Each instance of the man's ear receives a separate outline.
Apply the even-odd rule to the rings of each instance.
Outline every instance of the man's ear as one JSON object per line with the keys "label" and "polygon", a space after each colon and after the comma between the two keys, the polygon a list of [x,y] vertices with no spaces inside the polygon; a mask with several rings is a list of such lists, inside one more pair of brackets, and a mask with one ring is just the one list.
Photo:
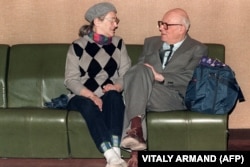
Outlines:
{"label": "man's ear", "polygon": [[186,28],[183,24],[181,27],[180,25],[180,30],[182,33],[186,32],[184,33],[188,32],[189,28],[187,30]]}
{"label": "man's ear", "polygon": [[189,25],[187,31],[186,29],[187,34],[189,30],[191,25]]}

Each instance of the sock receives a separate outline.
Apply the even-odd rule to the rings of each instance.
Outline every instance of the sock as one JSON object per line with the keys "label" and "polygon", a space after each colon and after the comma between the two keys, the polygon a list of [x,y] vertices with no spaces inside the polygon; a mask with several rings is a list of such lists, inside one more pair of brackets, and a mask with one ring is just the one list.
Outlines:
{"label": "sock", "polygon": [[112,146],[115,147],[119,147],[120,142],[120,138],[116,135],[112,135],[111,142],[112,140]]}
{"label": "sock", "polygon": [[101,142],[100,149],[103,151],[101,152],[106,152],[108,150],[112,148],[111,143],[109,142],[103,142],[102,144]]}
{"label": "sock", "polygon": [[141,116],[137,116],[131,119],[131,129],[139,127],[141,127],[141,124],[142,120]]}

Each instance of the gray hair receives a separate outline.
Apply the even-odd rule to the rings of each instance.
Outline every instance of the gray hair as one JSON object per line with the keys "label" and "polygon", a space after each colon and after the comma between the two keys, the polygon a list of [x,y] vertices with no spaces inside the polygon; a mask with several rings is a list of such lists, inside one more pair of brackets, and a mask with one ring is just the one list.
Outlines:
{"label": "gray hair", "polygon": [[78,35],[81,37],[83,37],[83,36],[88,34],[93,31],[93,28],[94,24],[92,21],[90,25],[84,25],[80,27]]}
{"label": "gray hair", "polygon": [[187,30],[188,31],[190,27],[190,21],[189,17],[183,17],[182,21],[183,23],[183,24]]}

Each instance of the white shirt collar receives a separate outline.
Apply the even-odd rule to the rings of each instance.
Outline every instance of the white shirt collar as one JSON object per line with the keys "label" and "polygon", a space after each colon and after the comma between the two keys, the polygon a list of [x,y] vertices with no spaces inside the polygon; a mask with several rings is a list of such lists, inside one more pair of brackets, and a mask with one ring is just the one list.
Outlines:
{"label": "white shirt collar", "polygon": [[[176,42],[178,43],[172,44],[174,45],[173,50],[174,51],[175,51],[179,48],[186,38],[186,36],[182,41]],[[170,45],[165,42],[163,44],[163,50],[165,50],[170,49]]]}

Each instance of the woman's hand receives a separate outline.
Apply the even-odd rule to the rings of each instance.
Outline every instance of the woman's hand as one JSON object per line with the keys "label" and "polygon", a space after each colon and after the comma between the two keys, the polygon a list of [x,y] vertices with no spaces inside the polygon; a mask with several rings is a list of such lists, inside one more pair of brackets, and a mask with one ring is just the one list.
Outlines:
{"label": "woman's hand", "polygon": [[95,93],[86,88],[83,88],[80,93],[80,95],[88,98],[94,102],[98,107],[100,110],[101,112],[102,110],[102,106],[103,102],[102,104],[102,99],[96,95],[94,94]]}
{"label": "woman's hand", "polygon": [[101,98],[96,95],[92,95],[94,96],[90,96],[89,99],[90,99],[97,105],[101,112],[102,110],[102,105],[103,103]]}
{"label": "woman's hand", "polygon": [[121,86],[117,84],[112,85],[114,84],[107,84],[103,86],[103,93],[105,93],[111,90],[114,90],[120,92],[121,90]]}

